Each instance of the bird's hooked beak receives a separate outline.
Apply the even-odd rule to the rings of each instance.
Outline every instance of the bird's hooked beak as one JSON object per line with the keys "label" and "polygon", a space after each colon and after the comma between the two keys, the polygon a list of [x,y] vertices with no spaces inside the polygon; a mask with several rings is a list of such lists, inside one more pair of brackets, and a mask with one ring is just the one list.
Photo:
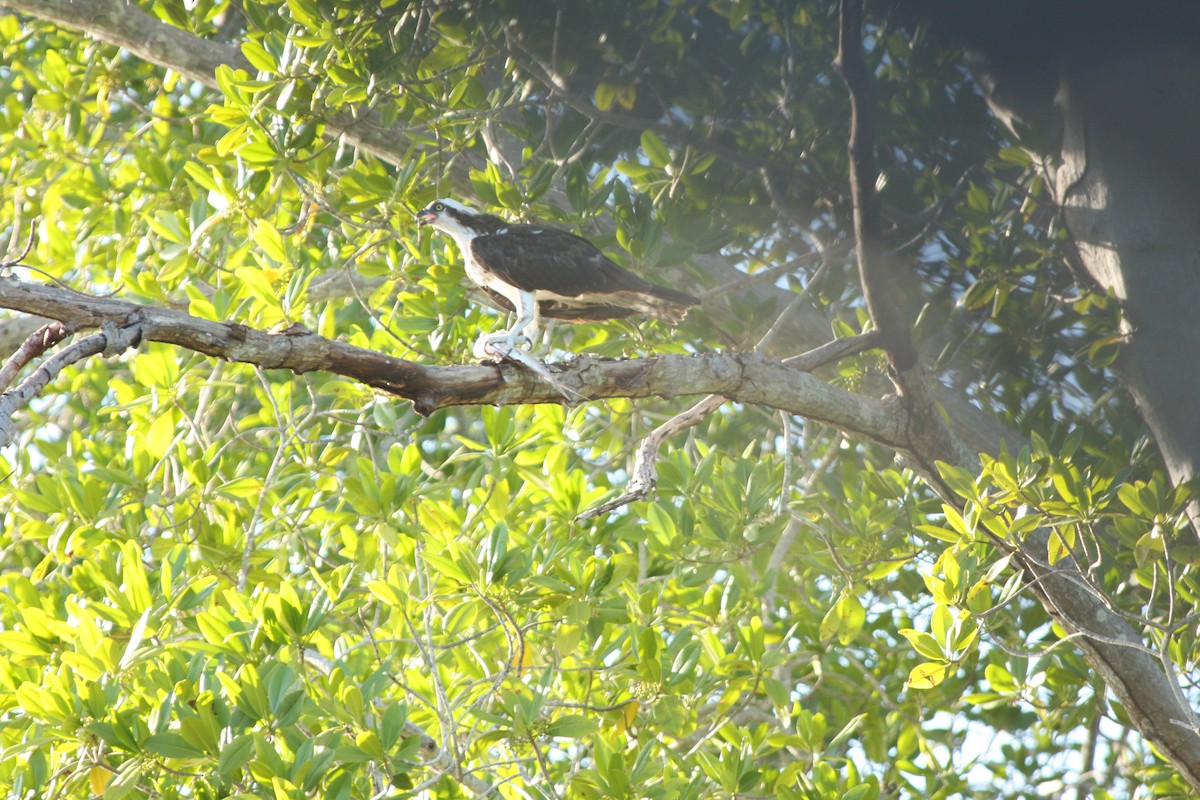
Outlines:
{"label": "bird's hooked beak", "polygon": [[438,213],[431,208],[427,207],[419,212],[415,215],[419,226],[423,226],[431,223],[439,217]]}

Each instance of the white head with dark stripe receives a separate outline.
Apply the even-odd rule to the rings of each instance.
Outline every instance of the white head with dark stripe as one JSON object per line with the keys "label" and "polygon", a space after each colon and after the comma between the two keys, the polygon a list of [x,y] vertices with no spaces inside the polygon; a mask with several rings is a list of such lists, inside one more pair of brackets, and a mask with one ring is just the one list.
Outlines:
{"label": "white head with dark stripe", "polygon": [[480,212],[452,199],[443,198],[433,202],[415,215],[420,226],[428,225],[451,236],[460,244],[482,233],[491,232],[505,223],[495,216]]}

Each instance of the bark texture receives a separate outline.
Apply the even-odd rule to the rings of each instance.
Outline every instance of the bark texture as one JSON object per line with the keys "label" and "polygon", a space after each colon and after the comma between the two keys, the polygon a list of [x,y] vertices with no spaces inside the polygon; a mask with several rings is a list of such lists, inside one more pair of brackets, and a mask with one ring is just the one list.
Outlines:
{"label": "bark texture", "polygon": [[[1062,164],[1056,174],[1056,191],[1081,261],[1092,280],[1115,296],[1121,305],[1125,341],[1115,367],[1157,442],[1173,482],[1181,484],[1200,476],[1200,357],[1200,327],[1196,319],[1200,303],[1200,155],[1196,150],[1200,127],[1200,41],[1189,45],[1167,43],[1154,47],[1148,43],[1105,60],[1065,72],[1061,106],[1064,125]],[[1200,525],[1200,507],[1192,504],[1193,527]]]}

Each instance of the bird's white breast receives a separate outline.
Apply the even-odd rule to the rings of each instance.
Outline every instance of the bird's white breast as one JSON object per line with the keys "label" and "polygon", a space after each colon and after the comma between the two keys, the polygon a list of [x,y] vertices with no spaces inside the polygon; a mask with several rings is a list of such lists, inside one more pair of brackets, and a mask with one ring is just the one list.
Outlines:
{"label": "bird's white breast", "polygon": [[455,234],[454,237],[458,245],[464,261],[464,268],[467,275],[475,284],[492,290],[502,295],[516,306],[520,290],[504,281],[497,276],[484,270],[477,262],[472,253],[471,242],[477,234],[465,231],[460,234]]}

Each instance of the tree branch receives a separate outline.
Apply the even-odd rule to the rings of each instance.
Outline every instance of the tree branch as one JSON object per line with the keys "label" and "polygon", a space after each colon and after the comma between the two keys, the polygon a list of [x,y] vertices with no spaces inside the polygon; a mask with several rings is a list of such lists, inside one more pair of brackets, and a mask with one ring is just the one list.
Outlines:
{"label": "tree branch", "polygon": [[0,395],[0,448],[9,445],[15,437],[15,429],[11,419],[15,412],[26,405],[35,397],[67,366],[99,353],[115,354],[135,344],[140,336],[136,325],[119,328],[106,320],[103,332],[84,338],[61,350],[41,365],[17,387]]}
{"label": "tree branch", "polygon": [[[656,454],[664,441],[679,432],[700,423],[729,399],[717,394],[710,394],[690,408],[674,416],[647,435],[638,446],[625,493],[583,512],[575,519],[584,520],[605,514],[630,503],[647,499],[657,484]],[[783,362],[801,371],[809,372],[853,354],[877,346],[879,334],[875,331],[857,336],[836,340],[803,354],[788,359]]]}
{"label": "tree branch", "polygon": [[66,27],[82,30],[100,40],[119,47],[148,62],[174,70],[187,79],[216,89],[215,67],[222,64],[249,71],[254,69],[243,56],[239,47],[201,38],[163,22],[124,0],[5,0],[4,7]]}
{"label": "tree branch", "polygon": [[[523,368],[489,365],[430,366],[331,340],[298,328],[269,333],[240,324],[205,320],[174,309],[147,306],[112,298],[103,298],[1,276],[0,307],[55,319],[78,329],[138,325],[143,340],[163,342],[224,359],[253,364],[266,369],[285,369],[298,373],[323,371],[346,376],[389,394],[412,400],[417,411],[424,414],[451,405],[564,403],[560,391]],[[547,365],[563,384],[590,399],[660,397],[719,394],[735,401],[763,405],[812,418],[891,447],[901,447],[908,432],[897,399],[877,400],[833,387],[797,367],[750,353],[714,353],[695,356],[671,355],[616,361],[579,356],[567,363]],[[838,341],[830,344],[840,352],[847,346]]]}
{"label": "tree branch", "polygon": [[20,372],[30,361],[71,334],[69,329],[59,321],[43,325],[27,337],[25,341],[12,355],[0,369],[0,391],[6,391]]}
{"label": "tree branch", "polygon": [[861,284],[872,321],[883,336],[891,365],[896,372],[905,372],[917,364],[917,354],[912,341],[909,323],[904,319],[899,286],[882,243],[882,215],[876,186],[878,171],[875,155],[875,132],[870,77],[861,50],[862,22],[862,0],[841,0],[839,46],[834,65],[846,84],[850,99],[851,115],[849,145],[849,169],[855,234]]}

